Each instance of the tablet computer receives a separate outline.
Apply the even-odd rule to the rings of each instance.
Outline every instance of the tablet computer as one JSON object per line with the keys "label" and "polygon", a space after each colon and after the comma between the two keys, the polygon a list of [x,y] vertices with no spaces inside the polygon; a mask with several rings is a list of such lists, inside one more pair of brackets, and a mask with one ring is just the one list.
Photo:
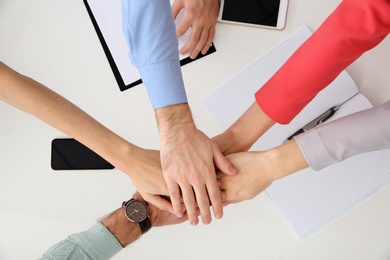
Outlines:
{"label": "tablet computer", "polygon": [[233,24],[250,26],[262,28],[282,30],[285,26],[287,14],[288,0],[221,0],[221,5],[218,20],[219,22]]}

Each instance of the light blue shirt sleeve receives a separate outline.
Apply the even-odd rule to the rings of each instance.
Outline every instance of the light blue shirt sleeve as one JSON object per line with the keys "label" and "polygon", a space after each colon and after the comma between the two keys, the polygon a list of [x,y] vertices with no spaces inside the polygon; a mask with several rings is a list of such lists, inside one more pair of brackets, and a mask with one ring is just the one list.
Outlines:
{"label": "light blue shirt sleeve", "polygon": [[96,222],[92,227],[85,231],[77,234],[72,235],[48,249],[40,260],[105,260],[110,259],[122,249],[122,246],[107,228],[99,222]]}
{"label": "light blue shirt sleeve", "polygon": [[133,65],[138,69],[142,79],[147,89],[153,108],[158,108],[183,103],[188,103],[181,71],[178,47],[178,40],[176,34],[176,28],[169,0],[122,0],[122,24],[125,37],[130,50],[129,57]]}

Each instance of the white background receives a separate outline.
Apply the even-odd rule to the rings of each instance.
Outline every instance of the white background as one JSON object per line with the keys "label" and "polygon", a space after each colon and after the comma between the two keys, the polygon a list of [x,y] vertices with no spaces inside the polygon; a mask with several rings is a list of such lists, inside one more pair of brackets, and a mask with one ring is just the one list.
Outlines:
{"label": "white background", "polygon": [[[141,147],[158,149],[158,134],[153,111],[143,85],[120,92],[82,0],[35,0],[0,0],[0,61],[48,86],[76,104],[121,136]],[[53,172],[50,167],[50,144],[52,139],[65,136],[60,132],[51,128],[40,121],[0,102],[0,259],[36,259],[49,247],[72,233],[82,231],[94,223],[95,219],[115,209],[134,192],[134,188],[127,176],[117,170],[95,171]],[[211,225],[192,227],[187,223],[153,230],[144,237],[118,254],[114,259],[308,259],[390,259],[390,189],[387,188],[308,242],[303,243],[299,241],[286,221],[265,193],[250,201],[227,207],[223,220],[214,220]],[[221,131],[200,102],[202,97],[277,43],[304,22],[314,31],[341,1],[333,0],[291,0],[288,10],[287,26],[283,31],[277,31],[219,24],[214,42],[217,49],[216,53],[183,67],[183,74],[191,107],[198,127],[211,137]],[[389,76],[390,58],[390,40],[386,39],[377,47],[362,57],[347,69],[363,93],[375,105],[390,99]]]}

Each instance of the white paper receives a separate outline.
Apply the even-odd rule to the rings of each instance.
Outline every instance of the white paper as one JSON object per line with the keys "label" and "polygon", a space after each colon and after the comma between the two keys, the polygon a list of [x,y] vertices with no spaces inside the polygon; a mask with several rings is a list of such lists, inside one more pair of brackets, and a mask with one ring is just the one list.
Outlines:
{"label": "white paper", "polygon": [[[296,173],[273,183],[267,190],[270,196],[291,225],[300,239],[305,240],[309,239],[324,229],[375,193],[389,184],[390,150],[384,150],[359,155],[316,172],[310,168]],[[301,26],[282,42],[251,65],[244,69],[202,99],[204,104],[224,131],[240,117],[255,100],[254,94],[282,65],[291,55],[311,34],[310,30],[305,26]],[[344,71],[326,88],[319,93],[301,112],[289,125],[275,125],[258,141],[254,145],[251,150],[265,150],[281,144],[292,134],[333,106],[341,104],[347,100],[330,120],[371,107],[370,103],[363,95],[358,93],[358,89],[351,77]]]}
{"label": "white paper", "polygon": [[[122,21],[121,0],[88,0],[88,3],[99,26],[101,32],[116,64],[126,86],[127,85],[133,83],[141,78],[137,68],[132,65],[128,55],[129,51],[127,43],[122,30]],[[179,49],[183,47],[190,37],[191,27],[184,35],[179,38]],[[177,25],[181,21],[183,14],[183,9],[179,14],[175,21]],[[189,57],[189,53],[183,55],[180,54],[180,60]],[[171,0],[171,4],[174,2]]]}

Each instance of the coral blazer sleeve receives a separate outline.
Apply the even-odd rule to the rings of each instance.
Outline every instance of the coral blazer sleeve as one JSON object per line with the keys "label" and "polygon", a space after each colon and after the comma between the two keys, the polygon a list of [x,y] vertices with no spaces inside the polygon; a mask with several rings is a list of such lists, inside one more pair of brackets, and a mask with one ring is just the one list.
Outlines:
{"label": "coral blazer sleeve", "polygon": [[374,47],[382,41],[390,31],[390,0],[344,0],[324,22],[318,29],[290,58],[280,69],[255,95],[257,103],[268,116],[278,123],[285,124],[289,123],[316,95],[320,91],[333,81],[339,74],[343,70],[365,52]]}

